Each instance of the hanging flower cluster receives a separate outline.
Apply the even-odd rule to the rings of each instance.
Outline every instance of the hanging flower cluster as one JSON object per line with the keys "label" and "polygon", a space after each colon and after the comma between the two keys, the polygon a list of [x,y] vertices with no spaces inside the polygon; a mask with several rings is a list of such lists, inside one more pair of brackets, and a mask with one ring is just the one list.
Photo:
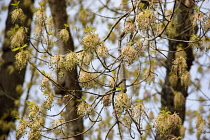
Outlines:
{"label": "hanging flower cluster", "polygon": [[180,129],[182,125],[182,122],[180,117],[175,113],[171,115],[170,114],[170,113],[165,111],[161,111],[160,113],[155,120],[155,126],[157,131],[160,135],[162,137],[166,137],[172,133],[174,131],[176,131]]}
{"label": "hanging flower cluster", "polygon": [[26,65],[29,60],[30,56],[29,52],[27,50],[23,51],[25,50],[22,50],[15,55],[15,60],[17,68],[21,70],[24,68],[25,68]]}
{"label": "hanging flower cluster", "polygon": [[97,52],[98,56],[99,56],[104,59],[107,58],[109,53],[107,47],[103,45],[99,47],[98,46]]}
{"label": "hanging flower cluster", "polygon": [[86,102],[81,102],[78,106],[77,111],[78,115],[83,116],[85,116],[91,114],[91,113],[93,110],[91,106],[91,105]]}
{"label": "hanging flower cluster", "polygon": [[17,20],[21,20],[19,21],[24,22],[26,18],[26,16],[21,8],[17,8],[11,12],[11,16],[12,22],[15,22]]}
{"label": "hanging flower cluster", "polygon": [[135,61],[136,54],[136,50],[131,46],[125,46],[122,50],[122,56],[124,57],[125,61],[126,61],[130,64],[133,63],[134,59]]}
{"label": "hanging flower cluster", "polygon": [[79,82],[81,82],[81,86],[87,88],[91,88],[95,87],[96,83],[96,80],[95,82],[96,79],[93,79],[96,77],[95,74],[86,72],[81,72],[80,76],[79,77]]}
{"label": "hanging flower cluster", "polygon": [[143,30],[145,30],[150,24],[150,23],[154,22],[155,18],[155,17],[154,13],[150,10],[145,10],[141,12],[137,15],[136,20],[138,28],[138,29]]}
{"label": "hanging flower cluster", "polygon": [[84,46],[83,50],[86,52],[90,52],[93,53],[97,48],[100,44],[100,39],[98,35],[99,34],[90,33],[86,35],[85,35],[82,40],[82,43]]}
{"label": "hanging flower cluster", "polygon": [[124,109],[126,109],[130,108],[131,104],[130,98],[127,93],[121,93],[117,95],[115,99],[115,103],[117,108],[117,111],[120,113],[122,113]]}

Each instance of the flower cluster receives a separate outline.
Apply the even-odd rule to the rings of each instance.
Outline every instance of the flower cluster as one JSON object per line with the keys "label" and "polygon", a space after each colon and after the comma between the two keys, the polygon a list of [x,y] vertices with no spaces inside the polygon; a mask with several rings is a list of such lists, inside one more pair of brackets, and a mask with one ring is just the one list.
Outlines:
{"label": "flower cluster", "polygon": [[140,30],[143,30],[147,28],[147,25],[148,27],[150,23],[154,22],[155,18],[154,13],[150,10],[145,10],[141,12],[137,15],[136,20],[138,27]]}
{"label": "flower cluster", "polygon": [[135,61],[136,54],[136,50],[131,46],[127,46],[123,48],[122,51],[122,55],[124,58],[129,64],[133,63],[134,59]]}
{"label": "flower cluster", "polygon": [[132,107],[132,116],[138,121],[140,116],[142,116],[143,115],[145,111],[144,110],[144,105],[141,103],[140,103],[136,104],[136,105]]}
{"label": "flower cluster", "polygon": [[36,23],[40,24],[38,25],[43,25],[43,24],[46,19],[46,15],[45,10],[44,10],[41,8],[36,12],[35,12],[34,16],[35,14],[35,19]]}
{"label": "flower cluster", "polygon": [[96,84],[94,77],[95,78],[96,77],[95,74],[86,72],[81,72],[81,73],[79,77],[79,82],[82,84],[80,85],[86,88],[93,88]]}
{"label": "flower cluster", "polygon": [[181,92],[176,92],[174,96],[174,105],[177,110],[179,110],[183,107],[185,102],[185,98]]}
{"label": "flower cluster", "polygon": [[91,106],[91,105],[86,102],[81,102],[78,106],[77,111],[78,115],[83,116],[85,116],[91,114],[92,110],[93,110]]}
{"label": "flower cluster", "polygon": [[115,103],[118,111],[120,113],[122,113],[124,109],[126,109],[130,108],[131,104],[130,98],[127,93],[121,93],[117,95],[115,99]]}
{"label": "flower cluster", "polygon": [[52,104],[54,97],[53,93],[49,93],[48,96],[48,97],[44,102],[42,106],[44,109],[50,109],[52,106]]}
{"label": "flower cluster", "polygon": [[98,46],[97,52],[98,56],[99,56],[104,59],[107,58],[109,53],[107,47],[103,45],[99,47]]}
{"label": "flower cluster", "polygon": [[21,138],[25,133],[27,127],[29,123],[29,121],[25,120],[21,120],[19,126],[18,126],[16,134],[17,138]]}
{"label": "flower cluster", "polygon": [[172,71],[175,73],[179,76],[181,76],[186,70],[187,66],[186,61],[183,57],[178,57],[180,58],[176,58],[173,62]]}
{"label": "flower cluster", "polygon": [[59,32],[59,36],[60,38],[63,42],[67,42],[68,41],[70,37],[69,32],[67,29],[63,29]]}
{"label": "flower cluster", "polygon": [[14,49],[14,48],[23,46],[25,44],[24,40],[25,42],[26,37],[27,37],[25,28],[23,27],[14,27],[17,28],[12,30],[15,30],[13,34],[10,39],[11,39],[11,48]]}
{"label": "flower cluster", "polygon": [[90,33],[86,35],[85,35],[82,40],[82,43],[84,46],[83,50],[87,52],[92,52],[93,53],[97,48],[100,44],[100,39],[98,35],[99,34]]}
{"label": "flower cluster", "polygon": [[110,97],[110,95],[105,95],[103,98],[103,102],[104,106],[109,106],[111,102]]}
{"label": "flower cluster", "polygon": [[78,60],[77,59],[77,54],[75,52],[72,52],[68,53],[65,57],[65,63],[64,61],[65,66],[64,66],[66,70],[72,70],[76,65]]}
{"label": "flower cluster", "polygon": [[77,53],[77,60],[79,65],[81,66],[85,65],[83,66],[88,66],[90,63],[92,59],[92,55],[84,52],[81,52]]}
{"label": "flower cluster", "polygon": [[124,29],[125,33],[133,33],[134,32],[136,28],[135,29],[135,24],[131,22],[126,22],[125,28]]}
{"label": "flower cluster", "polygon": [[11,18],[14,23],[16,20],[21,20],[19,21],[24,22],[26,18],[26,16],[21,8],[17,8],[11,12]]}
{"label": "flower cluster", "polygon": [[170,113],[165,111],[161,111],[161,112],[155,120],[155,124],[157,132],[159,133],[161,137],[166,137],[172,133],[173,131],[178,130],[181,128],[182,124],[181,118],[175,113],[171,115],[170,114]]}
{"label": "flower cluster", "polygon": [[21,71],[24,67],[25,68],[26,65],[29,60],[30,56],[29,52],[26,50],[27,51],[22,50],[15,55],[15,60],[17,68],[19,68]]}

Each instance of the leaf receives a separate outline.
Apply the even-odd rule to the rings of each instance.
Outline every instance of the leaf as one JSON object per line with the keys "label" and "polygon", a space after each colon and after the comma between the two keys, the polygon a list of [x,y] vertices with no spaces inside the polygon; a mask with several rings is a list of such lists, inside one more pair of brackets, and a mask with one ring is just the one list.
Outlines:
{"label": "leaf", "polygon": [[76,100],[80,102],[87,100],[86,99],[87,97],[81,97],[83,98]]}
{"label": "leaf", "polygon": [[22,46],[21,49],[22,49],[28,46],[27,44],[26,44]]}
{"label": "leaf", "polygon": [[64,24],[64,25],[67,29],[69,26],[68,24]]}
{"label": "leaf", "polygon": [[31,106],[32,105],[34,105],[34,101],[28,101],[27,99],[26,103]]}
{"label": "leaf", "polygon": [[38,2],[38,4],[42,7],[44,4],[44,2]]}
{"label": "leaf", "polygon": [[21,48],[19,47],[17,48],[12,49],[13,52],[17,51]]}

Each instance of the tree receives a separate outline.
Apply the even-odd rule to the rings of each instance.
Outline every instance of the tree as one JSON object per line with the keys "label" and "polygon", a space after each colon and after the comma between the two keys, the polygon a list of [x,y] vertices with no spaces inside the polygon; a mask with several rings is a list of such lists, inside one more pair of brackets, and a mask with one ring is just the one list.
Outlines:
{"label": "tree", "polygon": [[[5,36],[1,49],[2,47],[2,58],[0,72],[0,117],[1,121],[0,126],[0,139],[4,139],[8,136],[9,131],[15,128],[14,122],[15,118],[18,114],[18,101],[22,93],[22,87],[24,80],[25,73],[25,69],[24,65],[22,72],[15,68],[15,58],[16,52],[12,52],[10,48],[14,45],[16,40],[20,40],[19,44],[15,44],[18,45],[23,45],[28,43],[28,38],[30,34],[30,23],[32,19],[32,14],[33,0],[30,0],[26,2],[22,1],[19,4],[15,3],[15,0],[12,0],[8,8],[8,16],[6,22]],[[25,36],[21,37],[14,33],[18,33],[17,28],[18,27],[24,27],[19,30],[19,34],[21,32],[25,32]],[[11,36],[13,36],[13,40],[10,41]],[[13,15],[13,17],[10,16],[11,12]],[[18,22],[15,20],[19,18]],[[26,31],[27,28],[27,33]]]}
{"label": "tree", "polygon": [[[33,34],[30,38],[30,45],[16,46],[11,49],[16,52],[16,62],[20,67],[25,58],[17,56],[29,55],[28,63],[31,67],[30,71],[34,71],[38,77],[31,84],[40,83],[39,95],[43,94],[45,98],[38,102],[31,99],[27,100],[28,107],[27,116],[19,119],[20,123],[17,129],[17,137],[21,137],[28,131],[28,139],[39,139],[43,137],[50,139],[72,139],[79,140],[85,137],[92,139],[113,139],[117,137],[121,139],[127,138],[140,139],[182,139],[185,135],[196,134],[197,139],[208,139],[208,135],[209,119],[208,106],[202,107],[209,104],[210,99],[201,86],[203,79],[208,75],[209,63],[208,51],[209,47],[209,30],[210,26],[209,9],[205,9],[204,1],[184,0],[167,1],[154,0],[150,1],[144,0],[138,1],[128,0],[122,0],[120,4],[116,2],[107,1],[103,2],[99,0],[91,6],[87,1],[63,1],[50,0],[46,3],[40,1],[38,9],[35,13]],[[201,105],[198,109],[193,110],[187,105],[188,100],[195,102]],[[59,104],[61,104],[60,111],[52,112]],[[189,96],[197,97],[196,99],[190,100]],[[76,12],[65,9],[75,9]],[[48,118],[54,120],[49,123]],[[49,5],[51,13],[47,10]],[[190,122],[196,122],[195,126]]]}

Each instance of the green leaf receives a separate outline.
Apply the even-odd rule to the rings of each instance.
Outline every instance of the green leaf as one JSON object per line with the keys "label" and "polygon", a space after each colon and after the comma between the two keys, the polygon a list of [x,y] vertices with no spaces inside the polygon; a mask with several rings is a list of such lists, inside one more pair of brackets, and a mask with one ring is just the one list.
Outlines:
{"label": "green leaf", "polygon": [[21,49],[22,49],[28,46],[27,44],[26,44],[22,46]]}
{"label": "green leaf", "polygon": [[13,52],[17,51],[21,48],[19,47],[17,48],[12,49]]}
{"label": "green leaf", "polygon": [[42,7],[44,4],[44,2],[38,2],[38,4]]}
{"label": "green leaf", "polygon": [[29,101],[27,100],[26,102],[29,106],[34,105],[34,101]]}
{"label": "green leaf", "polygon": [[81,97],[83,98],[76,100],[80,102],[87,100],[86,99],[87,97]]}
{"label": "green leaf", "polygon": [[67,29],[69,26],[68,24],[64,24],[64,25]]}

